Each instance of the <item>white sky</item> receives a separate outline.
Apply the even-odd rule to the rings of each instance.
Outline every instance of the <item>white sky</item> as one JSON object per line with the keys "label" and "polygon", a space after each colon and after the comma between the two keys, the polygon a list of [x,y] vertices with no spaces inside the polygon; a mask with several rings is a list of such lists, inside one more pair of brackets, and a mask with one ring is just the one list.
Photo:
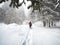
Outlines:
{"label": "white sky", "polygon": [[[32,9],[27,9],[28,6],[32,4],[30,3],[32,2],[25,0],[26,5],[24,4],[22,5],[24,9],[25,14],[28,18],[28,16],[31,11],[30,10]],[[22,1],[24,0],[20,0],[20,4]],[[19,7],[20,8],[15,11],[17,11],[21,8]],[[30,12],[29,13],[29,11],[30,11]]]}

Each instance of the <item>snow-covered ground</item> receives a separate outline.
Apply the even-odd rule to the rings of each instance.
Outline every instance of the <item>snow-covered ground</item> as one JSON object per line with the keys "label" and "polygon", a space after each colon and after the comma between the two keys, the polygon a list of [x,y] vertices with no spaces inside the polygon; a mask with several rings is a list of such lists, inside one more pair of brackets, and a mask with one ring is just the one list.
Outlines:
{"label": "snow-covered ground", "polygon": [[22,25],[18,25],[14,23],[12,24],[7,25],[3,23],[0,23],[0,45],[60,45],[60,28],[45,28],[41,26],[41,27],[36,25],[36,23],[34,24],[33,25],[31,30],[28,25],[24,24]]}

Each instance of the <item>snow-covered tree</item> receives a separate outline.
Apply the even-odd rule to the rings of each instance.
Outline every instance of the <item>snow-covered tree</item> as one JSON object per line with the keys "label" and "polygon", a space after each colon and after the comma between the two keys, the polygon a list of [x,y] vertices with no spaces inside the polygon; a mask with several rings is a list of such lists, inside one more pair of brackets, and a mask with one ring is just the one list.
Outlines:
{"label": "snow-covered tree", "polygon": [[5,15],[5,11],[1,8],[0,9],[0,22],[4,22]]}
{"label": "snow-covered tree", "polygon": [[[25,15],[23,6],[22,5],[19,9],[10,7],[9,6],[10,2],[9,4],[10,1],[7,2],[6,1],[2,7],[2,9],[5,11],[4,14],[5,12],[4,23],[8,24],[13,23],[22,24],[22,23],[25,19]],[[24,18],[23,19],[23,17],[24,17]]]}
{"label": "snow-covered tree", "polygon": [[[59,13],[60,13],[60,10],[59,9],[60,9],[60,0],[27,0],[27,1],[31,1],[32,4],[28,6],[28,9],[32,7],[34,9],[32,11],[33,12],[32,15],[29,16],[31,20],[32,19],[32,21],[36,21],[36,20],[43,20],[44,21],[45,20],[46,21],[46,20],[52,20],[53,21],[53,20],[57,20],[57,18],[56,17],[60,17]],[[19,0],[11,0],[11,2],[10,2],[10,6],[17,7],[18,8],[19,6],[21,7],[23,3],[26,4],[25,0],[22,1],[21,3],[19,3]],[[39,12],[38,12],[39,14],[36,14],[36,12],[34,13],[35,10],[39,10]],[[1,3],[8,0],[5,0],[3,1],[3,0],[1,0]],[[46,13],[45,15],[44,13]],[[60,20],[60,18],[58,20]],[[50,23],[50,21],[48,21]],[[15,1],[13,2],[13,1]],[[43,20],[43,19],[45,19]],[[48,9],[47,9],[48,8]],[[39,12],[40,12],[40,13]],[[52,15],[52,16],[51,15]]]}

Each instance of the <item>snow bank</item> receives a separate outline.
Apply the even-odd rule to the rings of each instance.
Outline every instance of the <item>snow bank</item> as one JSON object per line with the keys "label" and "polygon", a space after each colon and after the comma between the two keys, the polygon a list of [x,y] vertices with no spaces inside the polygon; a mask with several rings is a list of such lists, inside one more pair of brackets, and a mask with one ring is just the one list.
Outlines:
{"label": "snow bank", "polygon": [[30,28],[26,28],[29,27],[24,25],[24,28],[21,24],[21,26],[14,23],[12,24],[7,25],[3,23],[1,23],[0,26],[0,45],[21,45],[25,38],[29,29]]}

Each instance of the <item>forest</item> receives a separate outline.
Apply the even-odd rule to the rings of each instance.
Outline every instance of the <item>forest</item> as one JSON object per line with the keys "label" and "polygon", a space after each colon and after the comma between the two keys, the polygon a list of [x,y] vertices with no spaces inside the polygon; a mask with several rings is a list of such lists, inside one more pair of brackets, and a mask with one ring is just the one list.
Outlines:
{"label": "forest", "polygon": [[[3,6],[4,7],[3,9],[0,8],[1,12],[0,12],[0,17],[2,18],[0,20],[1,20],[1,22],[6,22],[8,25],[9,23],[13,23],[14,22],[14,23],[22,24],[23,21],[25,21],[25,20],[31,20],[33,23],[37,21],[42,21],[43,22],[43,25],[45,27],[46,25],[48,25],[48,27],[52,27],[52,26],[55,26],[55,22],[59,22],[60,21],[60,0],[22,0],[21,2],[19,0],[0,0],[0,4],[3,3],[3,2],[6,3]],[[26,7],[29,10],[30,9],[31,11],[28,12],[28,13],[26,14],[27,15],[27,14],[30,15],[28,17],[27,16],[25,16],[25,12],[24,11],[21,12],[21,10],[19,11],[20,13],[17,12],[17,11],[15,11],[16,10],[16,8],[19,9],[19,6],[21,9],[22,5],[24,4],[25,7],[27,5],[28,1],[30,1],[31,2],[31,5],[30,5]],[[9,5],[8,7],[10,8],[7,8],[7,6],[5,6],[5,5]],[[10,9],[12,7],[12,9],[10,10]],[[16,16],[16,15],[19,15],[19,16]],[[4,19],[4,17],[7,19]],[[14,20],[14,21],[11,21],[11,20]],[[5,10],[4,8],[6,8]],[[9,12],[11,13],[9,14]],[[28,14],[29,12],[30,14]],[[20,16],[19,14],[21,14]],[[22,17],[24,17],[24,19]],[[22,13],[22,12],[24,12]],[[15,13],[17,13],[15,14]],[[1,15],[1,14],[3,14]],[[13,18],[13,17],[15,17]],[[27,1],[27,2],[26,1]],[[8,2],[9,2],[9,3]],[[5,7],[4,6],[5,6]],[[12,11],[11,10],[12,10]],[[7,18],[6,17],[7,17]],[[9,18],[10,18],[10,19]],[[12,19],[11,18],[12,18]]]}

